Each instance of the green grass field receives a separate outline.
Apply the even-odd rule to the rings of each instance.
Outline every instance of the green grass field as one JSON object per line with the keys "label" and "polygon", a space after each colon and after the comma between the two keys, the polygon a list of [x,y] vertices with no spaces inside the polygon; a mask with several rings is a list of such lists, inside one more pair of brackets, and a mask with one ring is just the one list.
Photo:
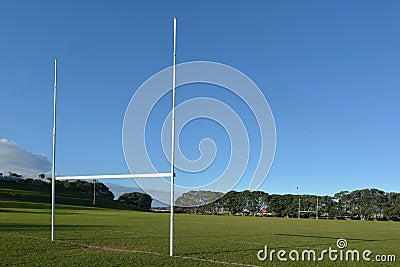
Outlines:
{"label": "green grass field", "polygon": [[377,254],[393,254],[397,256],[397,262],[400,261],[400,223],[392,222],[357,221],[345,221],[248,217],[175,214],[175,253],[178,257],[169,257],[169,214],[164,214],[112,209],[57,205],[56,216],[56,242],[50,242],[50,205],[42,203],[34,203],[10,201],[0,201],[0,266],[225,266],[248,266],[252,265],[265,266],[396,266],[395,263],[329,261],[328,256],[321,262],[279,262],[275,257],[273,261],[259,261],[256,253],[266,245],[271,249],[299,250],[314,249],[319,252],[330,247],[336,249],[336,239],[345,238],[348,243],[347,249],[356,249],[360,251],[368,249],[373,252],[371,259]]}

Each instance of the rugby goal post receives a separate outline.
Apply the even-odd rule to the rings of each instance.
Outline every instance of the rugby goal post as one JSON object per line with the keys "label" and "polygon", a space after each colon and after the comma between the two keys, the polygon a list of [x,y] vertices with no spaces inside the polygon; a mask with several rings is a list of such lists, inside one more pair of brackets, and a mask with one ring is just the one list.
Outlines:
{"label": "rugby goal post", "polygon": [[171,130],[171,169],[169,173],[152,173],[130,174],[116,174],[86,175],[64,176],[56,176],[55,172],[56,152],[56,111],[57,89],[57,60],[54,61],[54,84],[53,115],[52,153],[52,175],[51,192],[52,190],[51,199],[51,240],[55,241],[55,186],[56,180],[81,180],[104,179],[139,178],[159,178],[170,177],[171,181],[170,182],[170,256],[174,256],[174,175],[175,177],[174,169],[175,147],[175,104],[176,70],[176,27],[177,21],[174,17],[173,24],[173,66],[172,89],[172,117],[171,121],[172,125]]}

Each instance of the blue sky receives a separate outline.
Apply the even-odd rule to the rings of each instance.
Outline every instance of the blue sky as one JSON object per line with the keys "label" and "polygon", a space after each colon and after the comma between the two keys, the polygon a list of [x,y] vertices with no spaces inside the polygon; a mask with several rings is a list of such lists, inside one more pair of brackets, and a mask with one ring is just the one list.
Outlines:
{"label": "blue sky", "polygon": [[[301,193],[332,194],[339,191],[374,187],[389,191],[399,191],[400,109],[398,102],[400,97],[400,37],[398,33],[400,26],[400,3],[396,1],[256,1],[252,3],[225,1],[200,1],[196,3],[156,1],[137,3],[132,1],[0,1],[0,89],[3,108],[0,117],[0,143],[9,144],[35,157],[51,158],[53,59],[59,60],[58,93],[57,173],[65,174],[127,173],[121,144],[122,127],[125,111],[135,90],[152,75],[172,64],[172,18],[178,17],[178,63],[196,60],[206,60],[224,63],[244,72],[259,86],[271,107],[276,123],[277,143],[275,160],[268,177],[260,189],[272,193],[296,193],[297,185]],[[188,136],[182,139],[183,151],[194,157],[191,140],[197,140],[201,131],[194,129],[193,139],[188,128]],[[7,172],[9,167],[6,153],[0,153],[0,172]],[[134,186],[132,181],[119,181],[121,185]],[[188,91],[176,97],[191,97]],[[227,101],[232,100],[229,96],[219,96]],[[205,94],[212,89],[204,87]]]}

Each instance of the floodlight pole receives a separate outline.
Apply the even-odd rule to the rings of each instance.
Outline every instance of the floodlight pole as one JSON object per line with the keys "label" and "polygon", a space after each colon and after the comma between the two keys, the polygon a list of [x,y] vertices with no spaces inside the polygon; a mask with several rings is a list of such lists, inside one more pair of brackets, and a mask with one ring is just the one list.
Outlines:
{"label": "floodlight pole", "polygon": [[318,196],[317,198],[316,211],[316,219],[318,219]]}
{"label": "floodlight pole", "polygon": [[300,202],[300,196],[298,190],[300,188],[297,187],[298,201],[298,219],[300,219],[300,205],[301,207]]}
{"label": "floodlight pole", "polygon": [[57,81],[57,60],[54,60],[54,85],[53,116],[53,124],[52,145],[52,179],[51,188],[52,192],[51,201],[52,204],[51,209],[51,239],[53,242],[55,237],[54,235],[55,231],[54,226],[55,220],[54,222],[55,212],[55,181],[56,183],[55,176],[55,162],[56,140],[56,103]]}
{"label": "floodlight pole", "polygon": [[96,179],[93,179],[93,191],[94,189],[93,196],[93,207],[96,203]]}
{"label": "floodlight pole", "polygon": [[175,98],[176,76],[176,27],[177,21],[174,17],[174,21],[173,50],[173,73],[172,96],[172,105],[171,124],[172,122],[171,129],[171,180],[170,187],[171,185],[170,194],[170,256],[174,256],[174,175],[175,177],[174,169],[175,135]]}

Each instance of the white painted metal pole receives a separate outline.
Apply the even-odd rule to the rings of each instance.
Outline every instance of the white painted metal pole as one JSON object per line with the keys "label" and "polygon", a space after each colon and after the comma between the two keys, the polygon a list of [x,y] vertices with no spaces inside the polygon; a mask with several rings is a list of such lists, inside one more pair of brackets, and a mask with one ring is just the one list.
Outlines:
{"label": "white painted metal pole", "polygon": [[171,193],[170,200],[170,256],[174,256],[174,175],[175,177],[174,168],[174,163],[175,141],[175,98],[176,76],[176,22],[176,18],[174,18],[174,34],[173,39],[174,37],[173,44],[173,74],[172,97],[172,114],[171,118],[172,122],[171,133],[171,184],[170,195]]}
{"label": "white painted metal pole", "polygon": [[167,172],[169,173],[156,173],[126,174],[121,174],[101,175],[84,175],[64,176],[59,176],[55,177],[57,181],[58,180],[83,180],[104,179],[111,179],[132,178],[157,178],[170,177],[171,173]]}
{"label": "white painted metal pole", "polygon": [[316,219],[318,219],[318,196],[317,198],[316,211]]}
{"label": "white painted metal pole", "polygon": [[57,81],[57,60],[55,60],[54,63],[54,84],[53,115],[53,125],[52,146],[52,183],[51,188],[52,192],[51,201],[51,240],[54,241],[55,237],[55,230],[54,226],[55,222],[55,182],[56,182],[55,175],[55,162],[56,140],[56,103]]}

